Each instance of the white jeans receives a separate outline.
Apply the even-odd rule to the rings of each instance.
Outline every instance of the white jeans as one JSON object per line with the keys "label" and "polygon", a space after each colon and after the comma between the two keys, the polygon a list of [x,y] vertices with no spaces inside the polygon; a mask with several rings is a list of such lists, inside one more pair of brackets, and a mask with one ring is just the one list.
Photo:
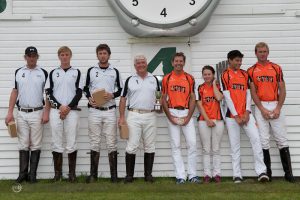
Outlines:
{"label": "white jeans", "polygon": [[[59,111],[60,110],[51,108],[50,113],[50,123],[52,135],[52,150],[59,153],[63,153],[65,148],[67,154],[74,152],[77,148],[76,137],[77,139],[77,133],[79,129],[79,118],[78,111],[71,110],[67,116],[66,119],[62,120],[60,118]],[[63,137],[65,135],[66,142],[66,146],[64,149],[63,144]]]}
{"label": "white jeans", "polygon": [[[260,138],[263,150],[264,149],[270,149],[270,127],[271,125],[272,132],[273,134],[278,148],[281,149],[285,147],[288,147],[287,133],[285,125],[285,118],[282,112],[279,117],[280,118],[274,119],[266,120],[262,115],[259,109],[255,105],[255,118],[256,118],[260,134]],[[274,102],[261,102],[264,108],[271,111],[275,109],[278,103],[277,101],[272,101]]]}
{"label": "white jeans", "polygon": [[[180,134],[181,132],[180,133],[181,127],[185,137],[187,149],[188,149],[188,156],[187,154],[188,160],[188,179],[192,178],[196,176],[197,155],[196,134],[195,127],[193,118],[191,118],[191,119],[187,125],[185,126],[173,125],[168,119],[168,126],[169,130],[170,140],[172,151],[172,156],[174,164],[175,170],[175,175],[177,179],[186,179],[185,168],[183,160],[181,153]],[[183,117],[187,116],[188,112],[188,110],[183,110],[169,109],[169,110],[171,114],[172,115],[176,117]]]}
{"label": "white jeans", "polygon": [[102,137],[106,137],[106,145],[109,153],[117,150],[117,134],[116,109],[114,108],[110,110],[104,111],[92,108],[89,108],[88,125],[88,130],[90,141],[91,150],[98,152],[100,151],[100,145]]}
{"label": "white jeans", "polygon": [[[255,120],[252,114],[249,115],[250,118],[248,124],[242,126],[247,136],[249,137],[253,152],[254,157],[255,171],[257,175],[259,175],[266,172],[266,167],[263,160],[263,154],[260,140],[258,128],[257,128]],[[231,147],[232,164],[233,170],[233,177],[242,177],[240,163],[240,125],[232,118],[228,118],[227,116],[226,121],[226,126],[228,131],[229,139]]]}
{"label": "white jeans", "polygon": [[17,127],[19,144],[18,145],[19,150],[26,150],[24,151],[32,150],[30,151],[40,150],[42,146],[43,125],[41,122],[43,113],[43,110],[38,110],[40,111],[36,111],[28,113],[20,111],[18,111],[17,116]]}
{"label": "white jeans", "polygon": [[154,153],[155,151],[155,147],[156,129],[157,131],[156,124],[156,116],[155,112],[145,113],[141,114],[136,112],[130,111],[128,112],[127,121],[129,129],[129,138],[127,142],[126,152],[130,154],[136,154],[136,152],[138,148],[140,143],[140,139],[142,139],[143,140],[144,150],[145,153]]}
{"label": "white jeans", "polygon": [[[203,160],[204,176],[215,177],[216,175],[221,176],[221,165],[220,150],[220,146],[224,130],[224,122],[221,120],[214,120],[214,121],[216,125],[215,127],[208,127],[206,123],[206,121],[202,120],[198,122],[199,129],[203,155],[202,156]],[[213,162],[213,172],[211,175],[211,160],[210,158],[212,152]]]}

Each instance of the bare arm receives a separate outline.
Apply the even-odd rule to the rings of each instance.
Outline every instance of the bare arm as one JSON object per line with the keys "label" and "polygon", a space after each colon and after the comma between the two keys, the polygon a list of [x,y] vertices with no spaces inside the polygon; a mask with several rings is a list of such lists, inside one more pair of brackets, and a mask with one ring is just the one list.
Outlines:
{"label": "bare arm", "polygon": [[46,97],[45,104],[45,106],[43,112],[42,120],[41,123],[44,124],[48,123],[49,119],[50,107],[51,107],[50,103]]}
{"label": "bare arm", "polygon": [[269,111],[262,106],[264,105],[262,105],[260,100],[256,92],[256,88],[253,82],[250,82],[250,90],[252,98],[255,104],[261,112],[262,114],[265,119],[269,119],[270,117],[270,111]]}
{"label": "bare arm", "polygon": [[272,112],[274,118],[277,119],[280,115],[281,109],[284,103],[286,96],[286,91],[285,82],[279,82],[279,94],[278,103],[276,107]]}
{"label": "bare arm", "polygon": [[194,93],[191,93],[189,101],[189,109],[188,114],[185,118],[185,122],[184,120],[183,126],[187,125],[191,118],[192,118],[196,105],[196,98]]}
{"label": "bare arm", "polygon": [[207,114],[202,104],[202,100],[198,100],[197,102],[197,106],[199,111],[203,117],[206,122],[208,127],[212,127],[215,126],[215,123],[211,120],[210,119],[207,115]]}
{"label": "bare arm", "polygon": [[213,83],[213,89],[215,98],[219,101],[221,101],[222,100],[224,96],[223,95],[220,91],[216,84],[216,80],[214,80]]}
{"label": "bare arm", "polygon": [[120,99],[119,106],[119,113],[120,117],[119,121],[119,125],[124,124],[126,122],[125,117],[126,100],[126,99],[125,97],[121,97]]}
{"label": "bare arm", "polygon": [[18,93],[17,89],[13,88],[10,95],[9,104],[8,112],[6,117],[5,120],[6,126],[10,121],[14,121],[13,112],[15,104],[16,104]]}

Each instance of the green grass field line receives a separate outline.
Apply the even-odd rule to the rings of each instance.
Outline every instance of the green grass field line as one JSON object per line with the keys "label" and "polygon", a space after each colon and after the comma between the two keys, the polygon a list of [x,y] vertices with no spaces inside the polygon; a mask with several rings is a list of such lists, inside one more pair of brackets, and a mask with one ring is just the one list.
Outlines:
{"label": "green grass field line", "polygon": [[65,181],[53,183],[49,180],[41,180],[36,184],[32,184],[26,183],[22,184],[22,191],[18,193],[13,192],[12,187],[15,181],[9,180],[4,180],[0,181],[0,200],[13,200],[18,199],[27,200],[33,200],[37,199],[42,200],[65,200],[70,199],[74,200],[81,199],[115,199],[126,200],[124,199],[153,200],[157,199],[159,200],[178,199],[182,200],[186,199],[191,200],[218,200],[246,200],[250,199],[259,200],[300,200],[300,183],[291,184],[282,180],[274,180],[273,182],[263,184],[258,182],[253,178],[249,178],[241,184],[234,184],[230,178],[225,179],[222,183],[218,184],[213,183],[207,184],[194,184],[188,183],[184,185],[175,185],[174,178],[156,178],[156,182],[152,184],[145,183],[143,179],[136,179],[133,184],[125,184],[122,182],[115,184],[110,183],[109,179],[100,179],[97,183],[87,184],[84,182],[84,178],[79,178],[79,183],[69,183]]}

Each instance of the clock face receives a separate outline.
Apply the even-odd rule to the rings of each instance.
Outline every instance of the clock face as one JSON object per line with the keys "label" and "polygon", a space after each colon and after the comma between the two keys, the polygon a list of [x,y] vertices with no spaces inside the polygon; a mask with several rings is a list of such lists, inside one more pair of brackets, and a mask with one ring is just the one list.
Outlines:
{"label": "clock face", "polygon": [[210,4],[211,0],[116,0],[120,8],[125,12],[130,13],[132,18],[135,18],[142,21],[147,22],[154,24],[171,24],[180,22],[188,19],[192,17],[197,14],[197,15],[201,14],[209,4]]}
{"label": "clock face", "polygon": [[127,33],[137,37],[151,37],[174,36],[176,37],[181,36],[191,36],[195,35],[203,30],[207,24],[213,12],[220,0],[106,0],[116,14],[120,24]]}

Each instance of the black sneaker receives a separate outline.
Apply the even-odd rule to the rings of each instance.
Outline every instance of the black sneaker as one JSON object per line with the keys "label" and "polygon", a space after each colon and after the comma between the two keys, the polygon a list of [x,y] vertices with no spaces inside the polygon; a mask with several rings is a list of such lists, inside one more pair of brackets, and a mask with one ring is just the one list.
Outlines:
{"label": "black sneaker", "polygon": [[240,177],[235,177],[233,181],[235,182],[233,183],[237,183],[237,184],[242,182],[244,180]]}
{"label": "black sneaker", "polygon": [[261,173],[258,177],[258,181],[264,183],[264,182],[268,182],[269,180],[269,178],[266,173]]}

